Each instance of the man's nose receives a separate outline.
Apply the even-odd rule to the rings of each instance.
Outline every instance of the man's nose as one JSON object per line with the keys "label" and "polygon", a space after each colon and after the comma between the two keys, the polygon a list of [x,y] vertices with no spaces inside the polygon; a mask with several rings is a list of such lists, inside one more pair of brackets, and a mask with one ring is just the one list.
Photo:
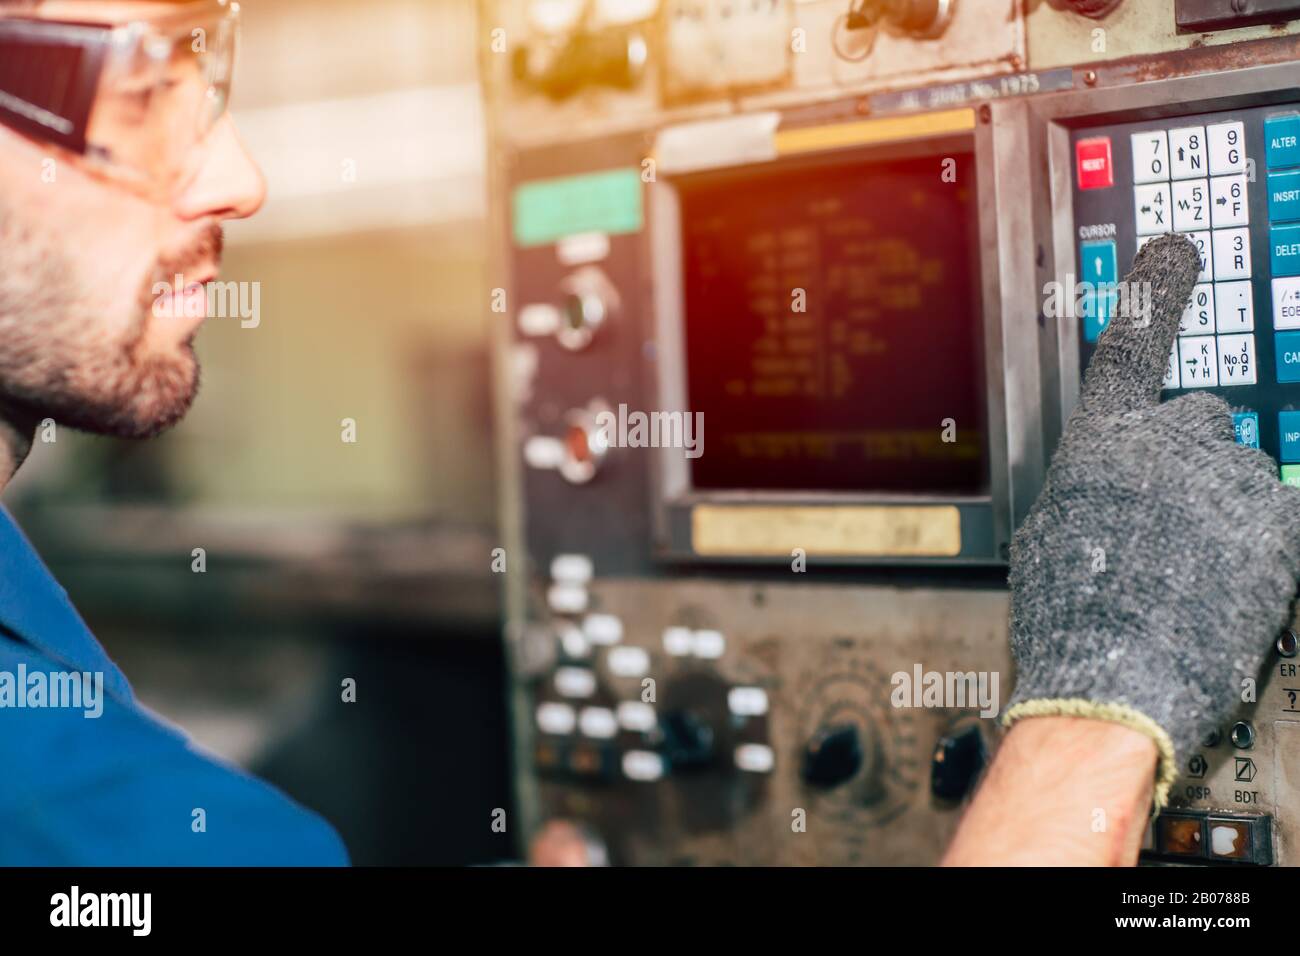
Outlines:
{"label": "man's nose", "polygon": [[218,219],[237,219],[252,216],[262,206],[266,196],[266,182],[260,170],[242,143],[230,114],[226,112],[212,129],[200,147],[202,151],[196,174],[176,198],[174,210],[179,217],[187,220],[211,217]]}

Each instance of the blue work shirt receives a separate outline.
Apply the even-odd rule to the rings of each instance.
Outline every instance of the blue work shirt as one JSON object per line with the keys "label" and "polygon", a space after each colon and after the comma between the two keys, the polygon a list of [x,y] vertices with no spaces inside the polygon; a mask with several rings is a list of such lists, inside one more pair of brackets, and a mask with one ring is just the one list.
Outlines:
{"label": "blue work shirt", "polygon": [[[347,853],[332,827],[264,782],[199,751],[184,735],[138,704],[124,675],[107,655],[9,514],[0,508],[0,865],[274,865],[303,866],[347,865]],[[102,673],[102,692],[95,707],[50,706],[55,680],[33,675]],[[60,703],[75,699],[65,684]],[[41,682],[48,688],[43,698],[37,694]],[[99,717],[86,716],[103,705]],[[19,693],[27,706],[17,707]],[[16,686],[21,674],[27,687]]]}

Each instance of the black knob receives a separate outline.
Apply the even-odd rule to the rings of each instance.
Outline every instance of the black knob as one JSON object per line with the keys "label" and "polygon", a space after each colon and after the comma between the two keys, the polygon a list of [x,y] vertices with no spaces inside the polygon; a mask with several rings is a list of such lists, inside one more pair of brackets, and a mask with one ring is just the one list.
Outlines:
{"label": "black knob", "polygon": [[669,711],[661,720],[661,730],[663,734],[663,752],[671,767],[676,770],[687,770],[703,768],[713,764],[715,756],[715,735],[712,726],[690,710]]}
{"label": "black knob", "polygon": [[863,764],[863,749],[858,727],[853,724],[840,724],[821,729],[808,741],[803,753],[802,777],[809,785],[825,788],[831,788],[846,782],[857,774]]}
{"label": "black knob", "polygon": [[950,732],[941,737],[932,756],[931,773],[931,792],[938,799],[954,801],[962,799],[968,792],[984,766],[987,756],[983,737],[977,725],[972,724]]}

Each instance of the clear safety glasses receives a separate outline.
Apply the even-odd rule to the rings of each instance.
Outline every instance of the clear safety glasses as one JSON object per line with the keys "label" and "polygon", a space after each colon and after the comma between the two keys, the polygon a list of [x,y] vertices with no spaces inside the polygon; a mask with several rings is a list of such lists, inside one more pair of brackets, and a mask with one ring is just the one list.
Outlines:
{"label": "clear safety glasses", "polygon": [[80,23],[0,16],[0,122],[36,139],[56,144],[83,156],[88,165],[137,191],[156,196],[172,196],[192,174],[196,148],[226,110],[234,63],[240,5],[232,0],[201,0],[192,3],[160,5],[160,15],[123,24]]}

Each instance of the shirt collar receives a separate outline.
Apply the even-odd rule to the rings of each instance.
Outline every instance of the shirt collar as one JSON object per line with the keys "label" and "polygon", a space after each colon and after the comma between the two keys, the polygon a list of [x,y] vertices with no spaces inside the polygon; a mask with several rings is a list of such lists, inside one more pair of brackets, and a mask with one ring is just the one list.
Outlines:
{"label": "shirt collar", "polygon": [[128,682],[81,619],[63,587],[59,585],[7,510],[0,506],[0,625],[17,639],[30,645],[43,655],[72,670],[103,673],[106,690],[130,700],[132,695]]}

